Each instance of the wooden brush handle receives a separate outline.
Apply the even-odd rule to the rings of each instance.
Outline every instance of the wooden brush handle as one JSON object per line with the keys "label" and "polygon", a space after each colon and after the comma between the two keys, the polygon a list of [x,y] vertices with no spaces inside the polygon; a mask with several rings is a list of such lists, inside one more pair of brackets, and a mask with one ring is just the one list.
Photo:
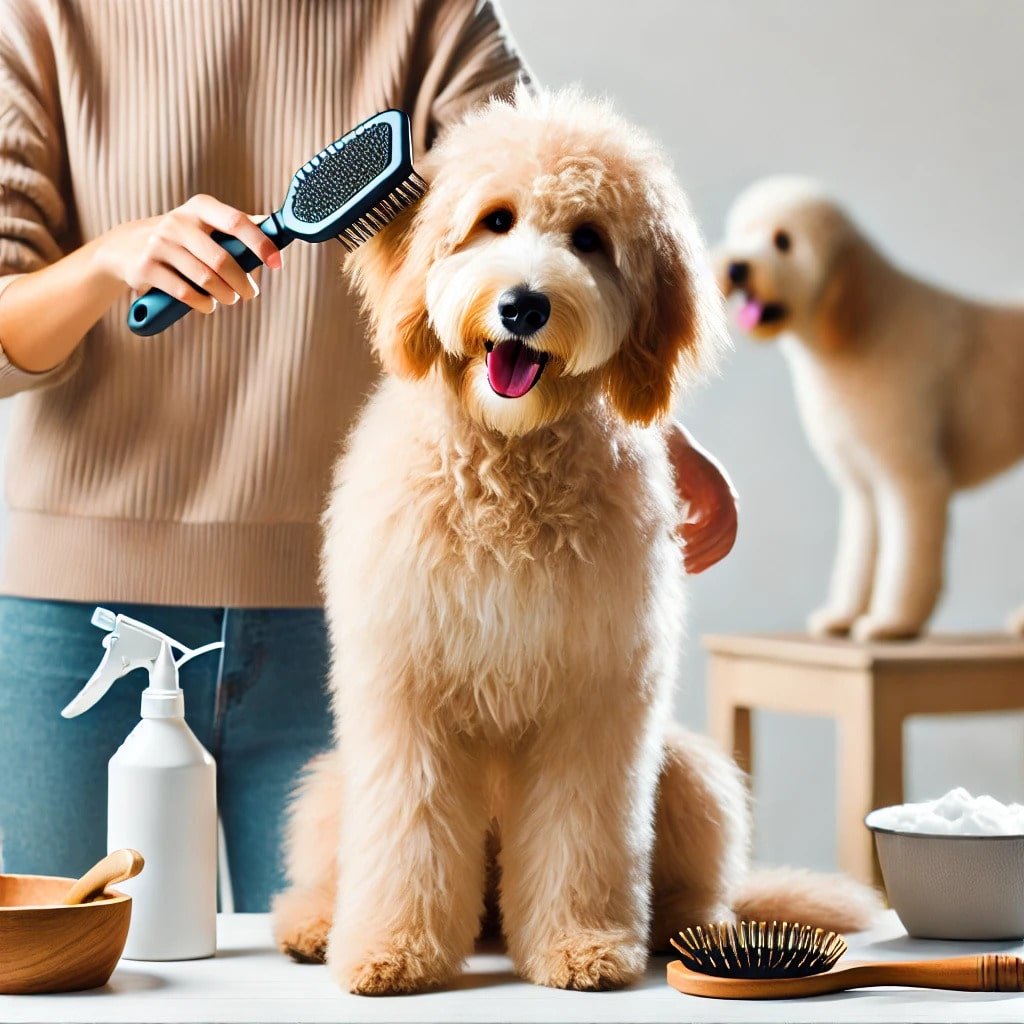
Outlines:
{"label": "wooden brush handle", "polygon": [[885,985],[969,991],[1004,992],[1024,992],[1024,959],[1013,956],[991,954],[915,962],[873,963],[854,966],[835,972],[836,981],[842,980],[842,988],[885,986]]}
{"label": "wooden brush handle", "polygon": [[997,955],[982,955],[948,959],[913,962],[854,962],[822,974],[795,978],[747,979],[706,975],[687,968],[678,960],[667,965],[667,979],[670,985],[686,994],[714,998],[755,1000],[797,998],[830,994],[858,988],[894,986],[967,991],[1024,992],[1024,960],[1015,956]]}

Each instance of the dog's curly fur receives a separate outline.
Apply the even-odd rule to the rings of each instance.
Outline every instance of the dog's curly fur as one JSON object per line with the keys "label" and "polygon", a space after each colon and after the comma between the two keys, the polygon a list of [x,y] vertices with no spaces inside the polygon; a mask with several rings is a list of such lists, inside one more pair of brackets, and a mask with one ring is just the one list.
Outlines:
{"label": "dog's curly fur", "polygon": [[[862,641],[916,636],[928,620],[941,593],[949,501],[956,490],[975,486],[1024,458],[1024,306],[985,304],[933,286],[895,267],[817,183],[797,178],[772,178],[756,183],[737,199],[728,216],[726,238],[715,255],[719,279],[726,292],[742,291],[773,312],[770,322],[755,322],[750,331],[759,340],[782,335],[804,425],[813,446],[841,492],[842,510],[839,541],[828,602],[809,619],[813,633],[852,634]],[[1011,621],[1011,628],[1024,634],[1024,608]]]}
{"label": "dog's curly fur", "polygon": [[[327,960],[340,983],[356,993],[407,992],[443,983],[457,972],[481,927],[486,894],[499,888],[501,929],[519,973],[543,985],[595,990],[629,983],[643,971],[652,935],[659,946],[683,924],[778,904],[780,886],[747,879],[749,817],[744,782],[735,766],[708,742],[666,723],[681,637],[683,567],[674,529],[680,515],[659,420],[670,408],[678,381],[712,360],[723,339],[719,297],[685,200],[655,146],[609,110],[574,93],[533,96],[521,91],[513,103],[496,101],[445,136],[422,168],[431,183],[425,199],[354,255],[351,268],[367,305],[374,345],[387,372],[349,439],[327,513],[323,579],[332,638],[337,749],[312,763],[293,809],[287,845],[290,888],[275,904],[275,930],[280,946],[298,958]],[[551,297],[551,320],[527,342],[549,358],[537,385],[520,398],[502,398],[488,384],[488,346],[509,340],[496,311],[499,294],[523,282]],[[807,909],[813,923],[858,927],[872,911],[859,888],[811,878],[785,887],[794,916]],[[572,248],[573,231],[584,222],[600,234],[601,248],[583,253]],[[488,230],[488,213],[507,208],[515,222],[507,232]]]}

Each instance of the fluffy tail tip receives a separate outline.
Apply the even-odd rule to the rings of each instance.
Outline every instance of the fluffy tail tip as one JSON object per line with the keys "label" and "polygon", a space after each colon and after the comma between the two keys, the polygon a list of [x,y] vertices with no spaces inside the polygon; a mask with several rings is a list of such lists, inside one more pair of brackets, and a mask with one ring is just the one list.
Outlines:
{"label": "fluffy tail tip", "polygon": [[865,930],[874,924],[884,909],[884,903],[878,891],[843,874],[820,874],[793,868],[774,868],[754,870],[741,888],[733,908],[737,918],[748,920],[771,920],[796,922],[842,933]]}

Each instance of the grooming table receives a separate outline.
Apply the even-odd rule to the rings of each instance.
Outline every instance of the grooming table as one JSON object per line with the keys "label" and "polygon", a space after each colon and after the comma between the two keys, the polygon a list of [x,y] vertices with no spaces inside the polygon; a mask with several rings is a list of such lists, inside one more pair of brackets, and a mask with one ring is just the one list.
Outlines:
{"label": "grooming table", "polygon": [[[222,915],[218,922],[219,954],[215,959],[174,963],[121,962],[108,985],[93,992],[46,996],[0,996],[0,1020],[3,1024],[83,1022],[185,1022],[286,1024],[388,1022],[559,1022],[636,1022],[856,1022],[860,1024],[895,1024],[899,1022],[1024,1022],[1024,994],[983,994],[897,989],[873,990],[787,1002],[747,1002],[707,1000],[679,994],[665,983],[666,957],[653,960],[645,979],[631,989],[605,993],[562,992],[525,984],[512,975],[509,959],[498,953],[479,953],[470,959],[466,973],[452,989],[422,995],[384,998],[355,997],[338,991],[324,967],[294,964],[273,949],[268,915]],[[849,937],[852,958],[909,959],[990,952],[1024,954],[1024,944],[927,942],[908,939],[891,911],[877,930]]]}

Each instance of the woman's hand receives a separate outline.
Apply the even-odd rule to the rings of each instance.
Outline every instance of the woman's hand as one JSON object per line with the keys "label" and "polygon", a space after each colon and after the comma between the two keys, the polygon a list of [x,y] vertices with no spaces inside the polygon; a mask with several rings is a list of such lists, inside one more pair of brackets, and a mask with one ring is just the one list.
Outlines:
{"label": "woman's hand", "polygon": [[684,561],[687,573],[698,574],[720,561],[731,551],[736,539],[738,528],[738,497],[726,472],[711,455],[697,445],[680,424],[673,422],[667,429],[667,440],[679,497],[689,508],[689,516],[676,529],[684,544]]}
{"label": "woman's hand", "polygon": [[140,294],[157,287],[197,311],[206,314],[213,312],[217,304],[229,305],[254,298],[259,292],[252,279],[210,235],[215,230],[237,237],[268,266],[277,270],[283,264],[279,250],[248,215],[206,195],[197,195],[166,214],[120,225],[96,240],[94,251],[95,264],[104,274],[127,285]]}
{"label": "woman's hand", "polygon": [[[254,281],[210,235],[214,229],[236,237],[272,268],[282,267],[281,253],[249,216],[208,196],[198,195],[165,215],[122,224],[40,270],[18,276],[7,284],[0,302],[0,345],[12,365],[27,372],[42,373],[58,367],[72,354],[88,331],[121,298],[126,286],[142,293],[156,286],[199,312],[211,313],[218,302],[228,305],[254,297],[258,293]],[[204,296],[195,285],[210,293]]]}

